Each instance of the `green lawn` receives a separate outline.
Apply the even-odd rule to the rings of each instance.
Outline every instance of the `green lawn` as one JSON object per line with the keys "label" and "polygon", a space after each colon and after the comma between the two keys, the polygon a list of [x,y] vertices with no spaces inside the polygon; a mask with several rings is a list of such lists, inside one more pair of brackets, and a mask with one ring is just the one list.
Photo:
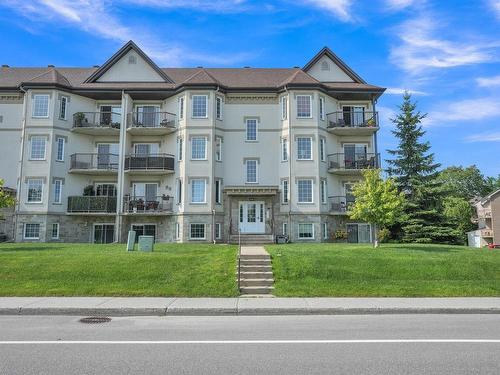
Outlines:
{"label": "green lawn", "polygon": [[59,244],[34,244],[19,243],[15,244],[0,244],[0,296],[177,296],[196,297],[200,296],[229,297],[238,295],[235,273],[237,250],[235,246],[203,244],[156,244],[154,253],[126,252],[125,245]]}
{"label": "green lawn", "polygon": [[369,245],[347,244],[289,244],[265,246],[272,256],[276,296],[318,296],[355,297],[368,296],[377,297],[458,296],[500,296],[500,250],[477,249],[457,246],[433,245],[383,244],[376,250]]}

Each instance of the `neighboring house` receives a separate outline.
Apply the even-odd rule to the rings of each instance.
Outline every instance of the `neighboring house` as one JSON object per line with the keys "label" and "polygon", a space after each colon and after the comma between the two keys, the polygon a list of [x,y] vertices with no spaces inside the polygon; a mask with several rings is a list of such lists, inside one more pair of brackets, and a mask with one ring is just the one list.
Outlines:
{"label": "neighboring house", "polygon": [[500,190],[498,190],[485,197],[473,201],[474,214],[472,219],[478,226],[478,230],[468,232],[468,245],[474,247],[482,247],[492,243],[496,244],[500,244]]}
{"label": "neighboring house", "polygon": [[371,230],[369,224],[349,222],[346,212],[353,201],[352,184],[361,179],[361,170],[380,166],[377,142],[378,119],[375,103],[385,89],[368,84],[326,47],[302,68],[160,68],[133,43],[129,42],[99,68],[17,68],[2,66],[0,77],[0,176],[6,180],[6,186],[17,187],[18,203],[15,217],[16,241],[110,242],[126,240],[126,232],[132,228],[140,234],[153,234],[159,242],[215,241],[220,242],[237,241],[238,230],[270,242],[276,235],[287,234],[292,241],[331,241],[336,230],[347,230],[350,242],[370,242]]}

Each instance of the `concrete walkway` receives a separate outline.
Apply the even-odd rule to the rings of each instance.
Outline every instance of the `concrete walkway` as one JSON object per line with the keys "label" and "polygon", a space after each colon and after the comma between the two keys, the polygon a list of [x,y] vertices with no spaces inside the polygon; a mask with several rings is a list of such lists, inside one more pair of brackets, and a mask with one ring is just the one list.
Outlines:
{"label": "concrete walkway", "polygon": [[269,256],[269,254],[265,249],[263,246],[253,245],[242,245],[241,248],[241,254],[242,256],[251,255],[256,255]]}
{"label": "concrete walkway", "polygon": [[154,316],[177,315],[297,315],[360,314],[413,314],[417,313],[444,314],[500,314],[500,298],[247,298],[243,297],[235,298],[160,298],[84,297],[1,297],[0,302],[0,315],[72,315],[85,316],[92,315],[131,316],[150,315]]}

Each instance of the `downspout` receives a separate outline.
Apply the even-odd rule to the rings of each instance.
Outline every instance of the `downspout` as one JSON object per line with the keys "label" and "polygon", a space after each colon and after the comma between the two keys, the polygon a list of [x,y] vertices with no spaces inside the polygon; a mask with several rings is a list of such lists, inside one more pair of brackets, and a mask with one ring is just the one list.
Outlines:
{"label": "downspout", "polygon": [[124,181],[124,158],[125,156],[124,149],[126,146],[126,135],[127,117],[128,101],[124,90],[122,90],[121,104],[122,106],[122,115],[120,128],[119,147],[118,179],[117,196],[116,218],[115,222],[116,226],[115,242],[121,242],[121,232],[123,216],[123,201],[124,193],[123,195],[124,187],[123,189]]}
{"label": "downspout", "polygon": [[[212,240],[213,244],[216,244],[215,231],[215,216],[216,212],[215,207],[215,168],[216,170],[215,163],[215,156],[216,134],[216,125],[217,121],[216,116],[216,103],[217,93],[220,92],[220,86],[217,86],[214,95],[212,109],[213,110],[212,117],[213,128],[212,139],[211,144],[212,142],[212,155],[210,160],[212,165],[211,164],[212,170],[211,179],[209,179],[211,188],[211,201],[212,223]],[[221,112],[222,110],[222,104],[221,106]],[[219,185],[219,190],[221,187]]]}
{"label": "downspout", "polygon": [[18,221],[18,215],[20,207],[22,184],[23,169],[24,159],[24,149],[26,133],[27,102],[27,91],[20,84],[19,88],[23,93],[23,106],[22,129],[20,153],[20,161],[19,172],[17,182],[16,200],[15,204],[14,215],[13,240],[16,241],[16,237]]}
{"label": "downspout", "polygon": [[293,159],[292,144],[294,144],[292,138],[291,115],[291,99],[289,96],[289,91],[287,86],[284,87],[287,97],[287,108],[288,130],[288,155],[289,171],[288,194],[288,207],[287,229],[288,233],[287,234],[288,238],[291,239],[292,228],[291,215],[292,207],[291,209],[292,203],[292,191],[294,191],[293,187],[292,176],[292,163]]}

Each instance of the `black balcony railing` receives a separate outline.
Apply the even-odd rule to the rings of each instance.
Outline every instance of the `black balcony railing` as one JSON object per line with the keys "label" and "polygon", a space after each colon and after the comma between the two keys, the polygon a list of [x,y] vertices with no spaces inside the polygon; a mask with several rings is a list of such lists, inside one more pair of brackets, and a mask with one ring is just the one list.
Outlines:
{"label": "black balcony railing", "polygon": [[70,162],[70,170],[78,169],[83,170],[109,170],[113,171],[118,169],[118,164],[119,156],[116,154],[90,153],[76,153],[71,155]]}
{"label": "black balcony railing", "polygon": [[68,199],[67,213],[115,213],[117,206],[117,197],[99,196],[69,196]]}
{"label": "black balcony railing", "polygon": [[137,128],[135,127],[156,128],[176,128],[176,115],[172,113],[168,112],[133,112],[128,114],[128,127]]}
{"label": "black balcony railing", "polygon": [[78,112],[73,115],[73,128],[94,128],[96,127],[120,129],[121,118],[121,114],[116,112]]}
{"label": "black balcony railing", "polygon": [[328,155],[328,165],[329,169],[352,170],[360,170],[374,168],[379,168],[380,163],[379,160],[379,154],[371,153],[337,153]]}
{"label": "black balcony railing", "polygon": [[168,196],[155,196],[151,197],[143,196],[126,195],[124,198],[124,211],[131,213],[144,213],[167,212],[171,212],[173,208],[173,198]]}
{"label": "black balcony railing", "polygon": [[329,128],[336,127],[377,127],[379,123],[378,118],[378,113],[376,112],[365,111],[361,112],[345,111],[338,111],[326,114],[327,119],[327,123]]}
{"label": "black balcony railing", "polygon": [[351,210],[353,205],[354,205],[355,200],[354,196],[330,196],[332,197],[328,197],[329,201],[330,209],[331,212],[345,213]]}
{"label": "black balcony railing", "polygon": [[125,170],[157,170],[174,171],[174,156],[169,154],[151,154],[147,155],[133,154],[125,156]]}

